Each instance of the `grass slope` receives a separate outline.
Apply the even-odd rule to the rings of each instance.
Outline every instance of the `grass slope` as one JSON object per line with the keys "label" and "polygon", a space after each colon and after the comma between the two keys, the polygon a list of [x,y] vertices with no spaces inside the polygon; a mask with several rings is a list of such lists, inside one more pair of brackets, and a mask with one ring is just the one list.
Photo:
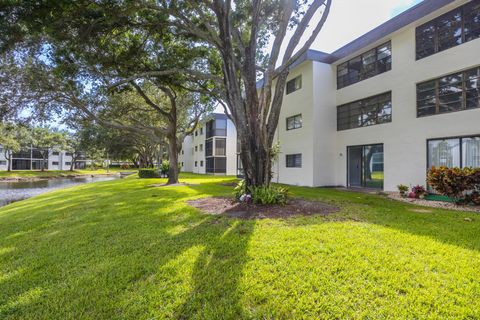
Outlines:
{"label": "grass slope", "polygon": [[48,177],[59,177],[67,175],[98,175],[112,173],[116,173],[124,171],[127,172],[137,171],[136,169],[124,170],[117,168],[111,168],[108,173],[106,169],[97,169],[93,170],[89,169],[69,171],[70,170],[47,170],[43,171],[37,170],[30,170],[10,171],[12,172],[4,171],[0,171],[0,178],[25,178]]}
{"label": "grass slope", "polygon": [[[169,318],[192,319],[381,318],[480,318],[480,217],[475,214],[437,210],[421,213],[414,211],[417,207],[376,196],[331,190],[291,187],[294,195],[333,203],[343,208],[340,213],[326,217],[301,217],[284,220],[245,221],[205,215],[185,205],[185,200],[213,195],[230,195],[231,188],[219,185],[233,178],[184,175],[182,180],[197,185],[157,188],[149,186],[159,180],[126,179],[90,184],[38,196],[0,209],[0,319],[162,319]],[[465,217],[474,218],[470,223]]]}

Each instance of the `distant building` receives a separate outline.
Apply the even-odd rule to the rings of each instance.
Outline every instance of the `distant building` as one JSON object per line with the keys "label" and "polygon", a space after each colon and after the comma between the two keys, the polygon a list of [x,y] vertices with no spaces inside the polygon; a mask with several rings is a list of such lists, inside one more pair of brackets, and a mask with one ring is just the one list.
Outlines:
{"label": "distant building", "polygon": [[237,136],[235,127],[230,119],[224,114],[216,113],[200,123],[199,127],[190,135],[186,137],[182,145],[182,150],[179,155],[179,161],[183,172],[188,172],[204,174],[229,175],[237,175]]}
{"label": "distant building", "polygon": [[[38,170],[42,169],[44,161],[41,154],[40,149],[32,147],[22,149],[20,152],[13,153],[11,160],[11,170]],[[73,160],[72,154],[68,152],[49,150],[47,159],[45,161],[45,169],[50,170],[69,170]],[[0,145],[0,170],[3,171],[8,170],[8,160],[6,159],[4,149]],[[74,168],[77,169],[85,169],[87,161],[84,155],[79,155],[75,161]]]}

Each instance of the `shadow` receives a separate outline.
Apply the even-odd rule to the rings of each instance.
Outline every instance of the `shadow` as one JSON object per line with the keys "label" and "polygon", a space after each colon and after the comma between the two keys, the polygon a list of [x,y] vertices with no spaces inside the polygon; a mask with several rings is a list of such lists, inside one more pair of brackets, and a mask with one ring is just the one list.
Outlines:
{"label": "shadow", "polygon": [[242,314],[238,287],[243,266],[248,261],[247,250],[249,241],[255,225],[255,221],[242,221],[202,214],[185,204],[185,200],[210,192],[230,192],[230,188],[209,184],[203,189],[197,186],[150,188],[151,181],[132,179],[98,185],[87,185],[68,190],[46,194],[0,209],[0,248],[6,248],[0,256],[0,318],[107,318],[121,314],[127,318],[159,317],[194,318],[207,318],[211,315],[225,314],[233,318]]}
{"label": "shadow", "polygon": [[443,243],[480,251],[480,213],[466,212],[420,206],[389,199],[385,196],[368,194],[361,192],[345,191],[328,188],[291,187],[292,195],[333,204],[341,208],[339,213],[328,215],[324,218],[302,219],[291,221],[291,223],[300,225],[321,223],[331,221],[347,220],[357,222],[365,222],[383,226],[419,236],[425,236]]}

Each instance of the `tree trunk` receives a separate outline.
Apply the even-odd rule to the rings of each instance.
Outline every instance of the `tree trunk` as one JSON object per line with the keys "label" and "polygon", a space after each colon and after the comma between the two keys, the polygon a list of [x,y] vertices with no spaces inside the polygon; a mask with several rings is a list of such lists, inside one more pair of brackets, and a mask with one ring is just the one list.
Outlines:
{"label": "tree trunk", "polygon": [[167,184],[174,184],[178,183],[179,170],[178,169],[178,147],[176,134],[169,134],[168,137],[169,147],[168,145],[169,157],[169,175]]}
{"label": "tree trunk", "polygon": [[12,157],[11,152],[6,150],[5,153],[5,157],[7,161],[7,172],[11,172],[12,170],[12,166],[11,159]]}
{"label": "tree trunk", "polygon": [[77,159],[72,156],[72,158],[70,166],[70,171],[72,172],[74,171],[74,167],[76,160]]}

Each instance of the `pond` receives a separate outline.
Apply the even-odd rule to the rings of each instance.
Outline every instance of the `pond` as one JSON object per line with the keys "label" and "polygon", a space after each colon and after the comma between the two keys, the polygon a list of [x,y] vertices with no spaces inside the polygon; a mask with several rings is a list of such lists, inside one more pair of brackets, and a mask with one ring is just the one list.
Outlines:
{"label": "pond", "polygon": [[22,200],[44,193],[54,190],[60,189],[82,184],[103,181],[115,180],[120,178],[119,174],[114,176],[91,176],[68,178],[45,179],[30,181],[18,181],[0,182],[0,207],[16,201]]}

